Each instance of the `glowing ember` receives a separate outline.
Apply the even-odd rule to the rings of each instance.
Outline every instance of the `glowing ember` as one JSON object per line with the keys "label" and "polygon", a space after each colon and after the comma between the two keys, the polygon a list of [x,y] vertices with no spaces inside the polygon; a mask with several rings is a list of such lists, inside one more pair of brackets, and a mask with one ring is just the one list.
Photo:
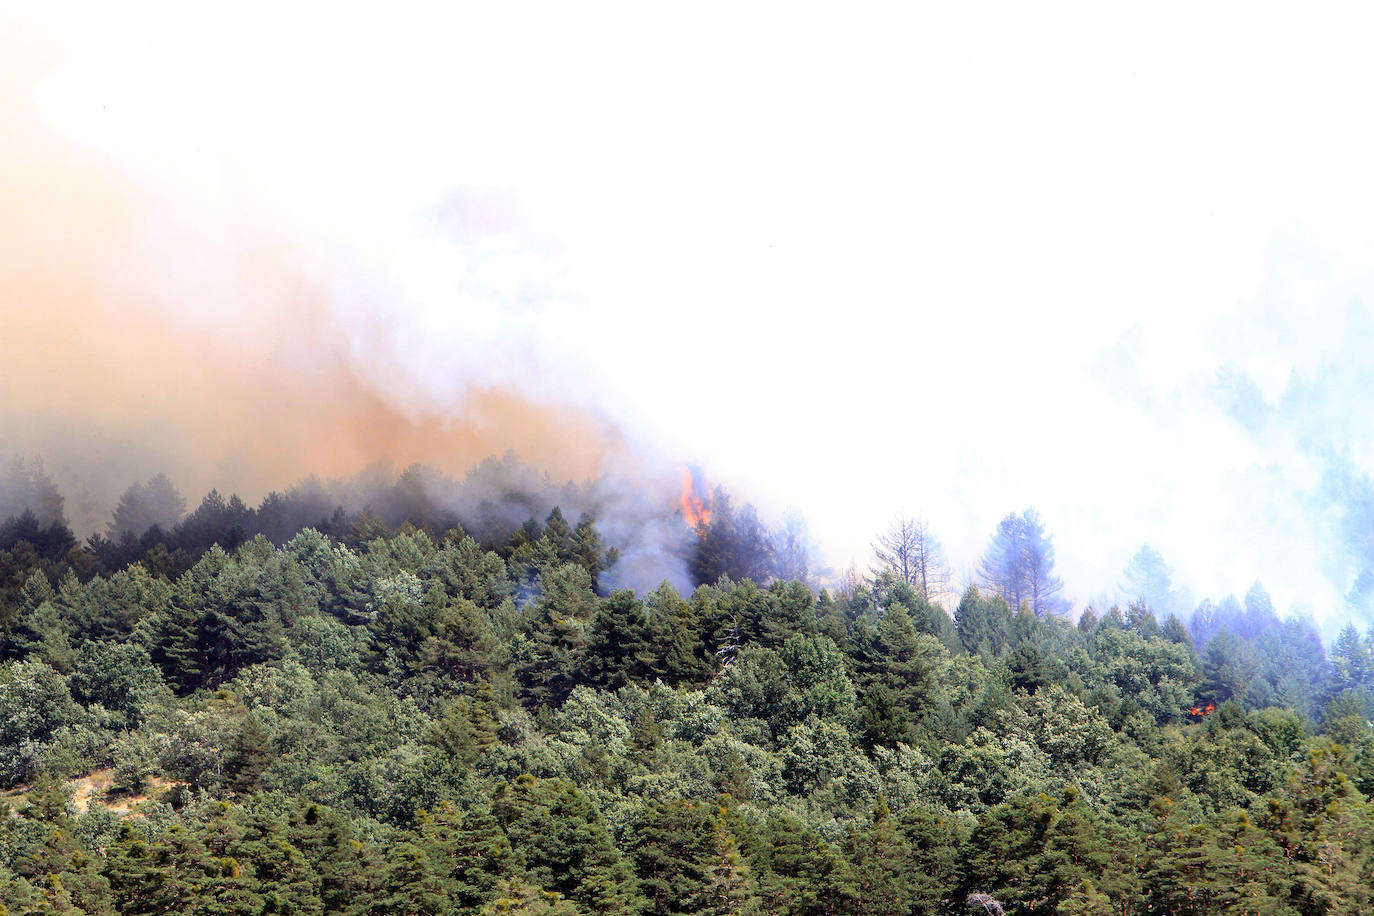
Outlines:
{"label": "glowing ember", "polygon": [[691,468],[683,468],[683,485],[680,506],[683,517],[689,527],[696,528],[701,525],[709,524],[712,512],[710,497],[703,486],[698,489]]}

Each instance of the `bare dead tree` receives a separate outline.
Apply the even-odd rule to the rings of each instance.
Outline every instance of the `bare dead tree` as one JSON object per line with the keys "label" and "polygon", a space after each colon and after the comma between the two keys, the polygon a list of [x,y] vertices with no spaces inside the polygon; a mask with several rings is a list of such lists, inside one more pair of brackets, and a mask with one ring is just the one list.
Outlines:
{"label": "bare dead tree", "polygon": [[738,616],[736,616],[715,653],[720,665],[717,674],[721,673],[733,663],[741,646],[740,629],[740,622]]}
{"label": "bare dead tree", "polygon": [[917,589],[926,600],[934,602],[942,599],[948,589],[949,573],[938,539],[931,533],[929,526],[923,518],[900,514],[895,517],[887,530],[879,535],[872,548],[879,565],[873,569],[875,573],[890,569],[906,583]]}
{"label": "bare dead tree", "polygon": [[981,893],[973,893],[968,895],[966,902],[971,907],[981,905],[989,916],[1005,916],[1005,912],[1001,903],[990,895]]}
{"label": "bare dead tree", "polygon": [[856,564],[852,564],[849,568],[835,585],[835,596],[848,602],[861,588],[867,587],[868,583]]}
{"label": "bare dead tree", "polygon": [[916,575],[916,521],[900,514],[895,517],[887,530],[880,534],[873,546],[874,555],[878,562],[875,573],[890,569],[908,584],[914,584]]}

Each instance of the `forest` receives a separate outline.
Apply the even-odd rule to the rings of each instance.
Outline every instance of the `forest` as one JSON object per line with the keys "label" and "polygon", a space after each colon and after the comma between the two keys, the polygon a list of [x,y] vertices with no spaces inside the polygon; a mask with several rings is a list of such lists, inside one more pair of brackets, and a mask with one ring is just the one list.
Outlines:
{"label": "forest", "polygon": [[1374,910],[1374,637],[1349,625],[1328,650],[1309,621],[1281,618],[1258,582],[1244,597],[1169,613],[1159,555],[1143,550],[1129,572],[1141,599],[1070,615],[1053,568],[1053,544],[1034,510],[1010,514],[992,535],[975,583],[953,592],[929,530],[902,519],[877,537],[874,567],[820,589],[797,527],[774,529],[719,489],[708,504],[685,495],[670,544],[693,587],[622,588],[614,574],[626,545],[609,536],[594,487],[562,488],[488,468],[470,499],[440,503],[411,471],[347,490],[311,481],[252,506],[212,491],[192,512],[165,476],[129,487],[105,531],[80,541],[65,522],[62,495],[41,470],[10,468],[0,502],[0,914],[789,914],[1118,914],[1357,914]]}

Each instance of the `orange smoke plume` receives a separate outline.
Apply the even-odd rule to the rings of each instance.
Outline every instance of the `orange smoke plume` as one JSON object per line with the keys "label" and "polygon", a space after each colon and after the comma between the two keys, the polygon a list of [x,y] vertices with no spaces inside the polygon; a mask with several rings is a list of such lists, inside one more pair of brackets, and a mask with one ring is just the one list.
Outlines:
{"label": "orange smoke plume", "polygon": [[256,500],[309,474],[344,477],[380,460],[403,466],[417,461],[458,473],[486,457],[514,450],[523,460],[570,479],[597,474],[623,447],[618,429],[574,403],[536,399],[506,387],[454,378],[450,396],[431,396],[412,383],[405,349],[357,354],[356,339],[385,339],[385,327],[349,330],[318,279],[302,270],[299,252],[268,230],[228,229],[212,215],[182,216],[141,188],[113,161],[56,133],[42,118],[32,91],[58,51],[0,34],[0,118],[8,138],[0,146],[0,284],[7,301],[0,309],[0,460],[39,457],[68,497],[66,513],[80,534],[103,529],[120,492],[131,482],[164,470],[193,501],[212,486]]}

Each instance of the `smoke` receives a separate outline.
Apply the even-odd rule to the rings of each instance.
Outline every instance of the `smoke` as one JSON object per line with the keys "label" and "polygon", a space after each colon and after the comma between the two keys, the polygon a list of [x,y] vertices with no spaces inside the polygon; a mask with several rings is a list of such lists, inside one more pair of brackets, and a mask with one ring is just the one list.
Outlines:
{"label": "smoke", "polygon": [[572,522],[586,512],[622,555],[607,584],[649,588],[666,578],[683,590],[691,586],[682,561],[683,524],[671,515],[679,467],[643,445],[631,445],[614,421],[597,411],[569,365],[548,363],[549,346],[530,348],[540,322],[558,322],[558,251],[531,229],[515,198],[488,190],[449,188],[424,207],[392,264],[361,263],[373,250],[266,220],[252,207],[189,207],[185,198],[167,198],[157,183],[136,183],[121,163],[59,135],[40,113],[34,88],[61,56],[31,31],[0,46],[0,118],[9,132],[0,152],[0,287],[10,299],[0,315],[0,443],[31,463],[12,467],[0,483],[1,497],[55,515],[56,493],[34,488],[51,476],[66,499],[65,514],[79,534],[103,533],[128,485],[164,471],[192,500],[213,487],[254,501],[301,478],[316,503],[403,519],[405,507],[378,501],[404,491],[463,520],[486,543],[500,543],[529,518],[542,519],[557,505]]}
{"label": "smoke", "polygon": [[518,528],[531,520],[542,523],[556,507],[571,526],[585,516],[593,518],[605,544],[618,550],[619,558],[602,577],[601,587],[608,590],[624,587],[646,592],[665,580],[685,593],[694,587],[685,564],[694,540],[681,516],[674,513],[664,498],[665,479],[656,480],[642,467],[633,468],[633,479],[613,470],[583,482],[559,481],[509,453],[501,458],[488,457],[459,477],[436,468],[414,465],[400,472],[380,463],[346,479],[321,482],[313,478],[300,486],[316,498],[305,502],[331,508],[337,505],[351,514],[367,510],[391,528],[407,521],[437,520],[446,525],[457,522],[483,545],[505,545]]}
{"label": "smoke", "polygon": [[610,590],[625,587],[645,592],[665,580],[685,594],[694,587],[685,564],[691,537],[681,516],[671,513],[663,497],[667,476],[652,485],[643,468],[636,468],[633,479],[612,471],[581,483],[561,483],[508,455],[501,459],[488,458],[457,481],[440,474],[427,474],[423,487],[428,499],[454,513],[478,540],[487,543],[504,543],[518,527],[530,518],[542,521],[556,506],[571,524],[584,515],[594,518],[605,543],[618,549],[619,559],[604,576],[603,588]]}
{"label": "smoke", "polygon": [[[1135,20],[1009,12],[994,25],[956,10],[913,12],[918,21],[705,10],[678,21],[648,12],[397,10],[383,19],[336,9],[138,3],[48,9],[0,29],[0,290],[0,451],[42,457],[81,532],[103,530],[124,487],[164,470],[192,500],[212,485],[253,499],[311,473],[342,478],[375,461],[423,462],[453,476],[510,449],[558,482],[607,476],[673,506],[683,454],[696,457],[770,514],[802,503],[833,568],[868,564],[868,545],[900,505],[928,518],[956,568],[971,569],[1007,511],[1038,508],[1073,602],[1115,587],[1141,542],[1156,546],[1181,590],[1216,598],[1262,580],[1282,610],[1307,607],[1328,623],[1358,608],[1368,568],[1371,380],[1363,374],[1369,323],[1349,308],[1372,289],[1360,266],[1372,244],[1371,140],[1359,117],[1370,67],[1357,30],[1329,20],[1250,16],[1242,43],[1227,12]],[[658,570],[677,533],[604,495],[599,522],[646,546],[621,563]]]}
{"label": "smoke", "polygon": [[[341,266],[349,252],[291,236],[292,226],[273,226],[250,204],[187,211],[105,154],[61,136],[40,113],[36,86],[63,63],[63,51],[38,30],[4,30],[0,77],[0,213],[0,286],[7,300],[0,312],[0,439],[8,452],[41,460],[67,497],[67,514],[80,534],[103,530],[118,496],[129,483],[163,471],[191,495],[216,487],[254,499],[305,475],[344,476],[381,459],[402,466],[417,461],[458,472],[507,449],[556,475],[578,479],[623,465],[624,440],[614,424],[519,360],[518,348],[448,333],[459,358],[436,365],[416,365],[428,353],[411,338],[434,330],[395,323],[388,279]],[[478,328],[514,300],[540,308],[542,270],[524,273],[509,261],[546,264],[518,234],[518,217],[501,198],[451,191],[434,209],[431,237],[467,259],[448,268],[457,281],[444,319]]]}
{"label": "smoke", "polygon": [[1290,235],[1272,244],[1261,284],[1241,307],[1210,322],[1200,335],[1207,348],[1182,371],[1164,377],[1156,367],[1169,345],[1134,329],[1098,359],[1091,371],[1093,382],[1136,418],[1140,439],[1168,442],[1185,469],[1161,488],[1151,534],[1177,572],[1177,581],[1219,601],[1257,578],[1276,594],[1281,611],[1319,617],[1328,637],[1349,620],[1365,628],[1374,623],[1369,584],[1374,581],[1374,479],[1374,436],[1364,418],[1374,413],[1374,375],[1366,357],[1374,343],[1374,322],[1366,305],[1374,289],[1369,275],[1333,264],[1322,248]]}

